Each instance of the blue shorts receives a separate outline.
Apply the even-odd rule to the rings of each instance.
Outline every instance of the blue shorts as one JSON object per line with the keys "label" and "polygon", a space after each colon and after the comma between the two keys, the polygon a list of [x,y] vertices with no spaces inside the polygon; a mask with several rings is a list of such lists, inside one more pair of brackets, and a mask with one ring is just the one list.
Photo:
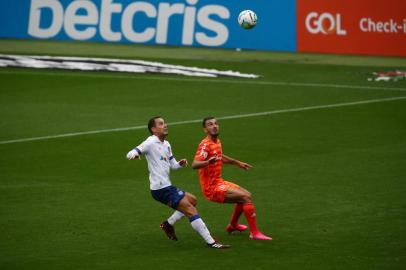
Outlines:
{"label": "blue shorts", "polygon": [[156,200],[176,210],[177,210],[179,204],[185,195],[185,192],[176,187],[171,185],[171,186],[166,187],[158,190],[151,190],[152,197]]}

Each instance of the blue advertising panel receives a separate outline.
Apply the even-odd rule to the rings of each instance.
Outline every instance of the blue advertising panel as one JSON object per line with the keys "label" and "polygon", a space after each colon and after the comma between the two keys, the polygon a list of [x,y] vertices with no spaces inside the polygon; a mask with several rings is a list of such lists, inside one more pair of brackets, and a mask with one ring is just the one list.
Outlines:
{"label": "blue advertising panel", "polygon": [[[105,42],[132,43],[156,45],[195,46],[284,51],[296,51],[296,0],[279,1],[273,0],[244,1],[238,0],[166,0],[160,1],[146,0],[4,0],[0,2],[0,38],[48,39],[57,40],[75,40]],[[258,14],[258,23],[256,27],[250,30],[245,30],[237,24],[238,13],[246,9],[252,10]]]}

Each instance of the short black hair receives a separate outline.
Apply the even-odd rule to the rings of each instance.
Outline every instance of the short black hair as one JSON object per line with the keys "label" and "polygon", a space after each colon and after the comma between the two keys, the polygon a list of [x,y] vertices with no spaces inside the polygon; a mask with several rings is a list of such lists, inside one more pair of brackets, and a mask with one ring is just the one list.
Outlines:
{"label": "short black hair", "polygon": [[156,116],[152,118],[148,121],[148,129],[151,134],[153,134],[152,129],[152,127],[155,127],[155,120],[159,118],[163,118],[160,116]]}
{"label": "short black hair", "polygon": [[206,127],[206,121],[211,120],[216,118],[212,116],[207,116],[209,117],[205,117],[202,122],[202,126],[205,127]]}

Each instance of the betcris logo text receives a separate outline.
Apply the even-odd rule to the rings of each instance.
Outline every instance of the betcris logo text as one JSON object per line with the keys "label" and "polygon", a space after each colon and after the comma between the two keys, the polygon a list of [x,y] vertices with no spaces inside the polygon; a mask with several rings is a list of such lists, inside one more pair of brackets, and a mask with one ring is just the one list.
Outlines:
{"label": "betcris logo text", "polygon": [[[257,50],[296,51],[296,0],[258,0],[252,1],[230,0],[0,0],[0,38],[67,40],[134,44],[207,47],[234,48]],[[258,23],[254,29],[246,30],[239,26],[237,19],[240,12],[246,9],[252,9],[258,16]],[[323,15],[319,15],[310,20],[311,27],[320,31],[331,28],[338,29],[338,20],[334,27],[327,25],[331,20]],[[319,24],[327,24],[323,28]]]}
{"label": "betcris logo text", "polygon": [[112,42],[148,43],[155,44],[171,44],[170,38],[174,36],[179,40],[171,43],[185,45],[220,46],[226,43],[229,37],[229,30],[226,23],[230,18],[230,11],[227,7],[217,4],[198,5],[199,0],[159,1],[128,1],[101,0],[97,1],[83,0],[68,1],[60,0],[30,0],[28,27],[28,35],[34,38],[50,39],[64,35],[67,39],[80,40],[98,40]]}

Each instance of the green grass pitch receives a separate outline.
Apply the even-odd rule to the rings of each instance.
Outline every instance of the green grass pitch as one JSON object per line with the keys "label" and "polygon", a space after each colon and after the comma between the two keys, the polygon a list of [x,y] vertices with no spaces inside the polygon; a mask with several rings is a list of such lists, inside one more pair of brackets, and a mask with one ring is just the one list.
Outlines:
{"label": "green grass pitch", "polygon": [[[220,50],[110,45],[105,44],[38,42],[3,40],[0,44],[0,53],[75,55],[152,59],[170,63],[262,74],[258,80],[224,78],[210,79],[157,75],[142,75],[0,68],[0,269],[337,269],[404,269],[406,262],[406,101],[406,81],[379,83],[366,81],[372,71],[406,69],[406,60],[401,58],[386,58],[283,54],[260,52],[237,52]],[[13,143],[2,143],[11,140],[144,125],[151,116],[161,115],[169,122],[196,120],[208,115],[222,117],[276,111],[280,113],[220,120],[224,153],[252,164],[254,168],[247,172],[228,166],[224,167],[223,176],[251,191],[256,207],[258,225],[264,232],[272,235],[274,240],[269,242],[249,241],[247,233],[229,235],[224,231],[232,212],[232,206],[211,203],[204,199],[200,190],[197,172],[188,168],[171,173],[172,183],[198,196],[198,211],[214,236],[233,247],[228,250],[210,250],[184,219],[175,224],[179,242],[168,241],[158,225],[171,214],[171,210],[150,197],[146,161],[127,161],[124,154],[148,136],[146,128]],[[178,159],[185,157],[191,162],[198,144],[204,135],[199,123],[169,125],[169,140]],[[309,111],[302,108],[320,106]],[[322,106],[340,104],[333,107]]]}

